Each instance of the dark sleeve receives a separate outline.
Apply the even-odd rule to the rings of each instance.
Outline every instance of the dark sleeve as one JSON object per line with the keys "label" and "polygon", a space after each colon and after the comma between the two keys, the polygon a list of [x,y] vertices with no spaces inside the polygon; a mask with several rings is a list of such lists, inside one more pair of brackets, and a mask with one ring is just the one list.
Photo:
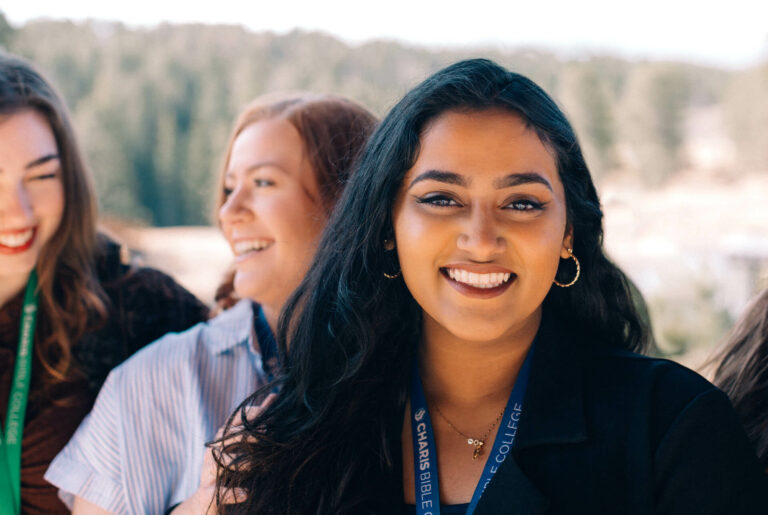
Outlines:
{"label": "dark sleeve", "polygon": [[167,275],[155,269],[123,267],[123,272],[119,277],[101,284],[110,302],[108,319],[97,329],[86,333],[78,343],[75,352],[77,362],[87,377],[89,390],[94,398],[110,371],[138,350],[169,332],[179,332],[207,319],[209,310],[202,302]]}
{"label": "dark sleeve", "polygon": [[663,437],[655,453],[656,502],[655,513],[663,514],[732,515],[768,515],[768,482],[726,395],[717,389],[710,389],[696,396],[679,414]]}
{"label": "dark sleeve", "polygon": [[164,273],[152,268],[139,268],[130,271],[120,283],[120,298],[113,307],[121,309],[119,315],[123,320],[128,340],[126,350],[129,356],[147,344],[170,332],[179,332],[207,319],[209,309],[192,294]]}

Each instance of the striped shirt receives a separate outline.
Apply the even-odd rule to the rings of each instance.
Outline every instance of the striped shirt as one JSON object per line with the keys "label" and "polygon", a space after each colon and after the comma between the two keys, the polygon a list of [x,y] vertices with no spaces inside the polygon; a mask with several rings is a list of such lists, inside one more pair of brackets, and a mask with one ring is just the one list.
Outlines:
{"label": "striped shirt", "polygon": [[198,488],[206,442],[211,440],[240,402],[267,381],[260,355],[254,348],[254,309],[251,301],[244,300],[215,318],[181,333],[167,335],[143,349],[123,364],[112,371],[99,394],[92,411],[84,420],[71,440],[50,465],[44,478],[61,489],[59,496],[71,508],[75,495],[116,514],[160,514],[191,496]]}

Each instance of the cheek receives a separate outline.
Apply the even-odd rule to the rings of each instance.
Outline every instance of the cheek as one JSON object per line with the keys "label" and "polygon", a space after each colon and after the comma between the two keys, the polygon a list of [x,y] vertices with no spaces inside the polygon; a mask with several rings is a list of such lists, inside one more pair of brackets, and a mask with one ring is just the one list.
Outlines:
{"label": "cheek", "polygon": [[48,230],[52,233],[58,227],[62,217],[65,205],[64,190],[63,185],[60,180],[45,185],[37,191],[33,193],[33,200],[34,210],[38,218],[46,225]]}
{"label": "cheek", "polygon": [[435,296],[441,287],[439,268],[454,250],[457,236],[454,226],[445,216],[430,216],[419,213],[417,208],[403,210],[395,220],[396,251],[403,280],[412,295],[420,305],[427,310],[434,309]]}
{"label": "cheek", "polygon": [[300,256],[313,255],[317,245],[319,237],[325,225],[325,217],[315,204],[310,199],[295,195],[287,195],[283,196],[276,196],[264,203],[262,211],[262,218],[268,228],[272,231],[276,238],[283,242],[285,248],[289,248]]}
{"label": "cheek", "polygon": [[440,225],[435,223],[427,217],[421,216],[412,208],[404,208],[396,215],[394,227],[397,253],[401,268],[406,275],[409,270],[422,268],[429,265],[434,258],[434,253],[439,246],[438,242],[445,231]]}
{"label": "cheek", "polygon": [[519,256],[531,273],[544,284],[548,284],[556,272],[559,265],[560,255],[563,245],[565,224],[558,219],[541,224],[536,224],[517,228],[510,237]]}

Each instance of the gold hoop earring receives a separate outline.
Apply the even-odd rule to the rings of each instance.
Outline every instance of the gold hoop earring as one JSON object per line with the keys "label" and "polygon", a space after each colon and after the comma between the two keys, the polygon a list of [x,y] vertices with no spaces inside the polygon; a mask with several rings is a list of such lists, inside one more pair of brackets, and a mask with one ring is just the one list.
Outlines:
{"label": "gold hoop earring", "polygon": [[559,283],[556,279],[552,282],[558,286],[563,288],[567,288],[573,286],[578,280],[580,276],[580,262],[573,253],[573,248],[568,248],[567,250],[569,254],[569,258],[571,258],[574,260],[576,267],[576,274],[574,278],[569,283],[565,284]]}
{"label": "gold hoop earring", "polygon": [[401,272],[399,269],[398,272],[396,274],[392,275],[385,272],[383,272],[383,275],[388,279],[392,280],[397,278],[400,276]]}
{"label": "gold hoop earring", "polygon": [[[395,248],[395,244],[393,240],[384,239],[384,247],[386,252],[392,252]],[[386,278],[391,280],[395,279],[400,276],[402,270],[398,270],[394,275],[386,273],[387,272],[382,272]]]}

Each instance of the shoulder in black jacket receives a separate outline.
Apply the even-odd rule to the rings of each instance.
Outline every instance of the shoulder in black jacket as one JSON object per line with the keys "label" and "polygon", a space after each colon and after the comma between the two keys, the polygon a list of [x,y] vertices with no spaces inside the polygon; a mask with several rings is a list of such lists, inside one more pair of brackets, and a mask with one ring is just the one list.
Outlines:
{"label": "shoulder in black jacket", "polygon": [[100,250],[97,260],[97,274],[108,300],[108,317],[104,324],[86,333],[75,346],[73,352],[77,365],[86,374],[89,392],[95,397],[111,369],[119,364],[141,348],[169,332],[182,331],[208,318],[208,308],[193,295],[164,273],[155,269],[128,265],[121,260],[120,246],[102,235],[100,239]]}
{"label": "shoulder in black jacket", "polygon": [[768,514],[768,483],[726,396],[699,375],[675,363],[611,349],[603,345],[577,341],[551,321],[544,321],[537,337],[532,371],[515,447],[500,468],[482,497],[475,515],[508,514],[650,514],[711,515]]}

